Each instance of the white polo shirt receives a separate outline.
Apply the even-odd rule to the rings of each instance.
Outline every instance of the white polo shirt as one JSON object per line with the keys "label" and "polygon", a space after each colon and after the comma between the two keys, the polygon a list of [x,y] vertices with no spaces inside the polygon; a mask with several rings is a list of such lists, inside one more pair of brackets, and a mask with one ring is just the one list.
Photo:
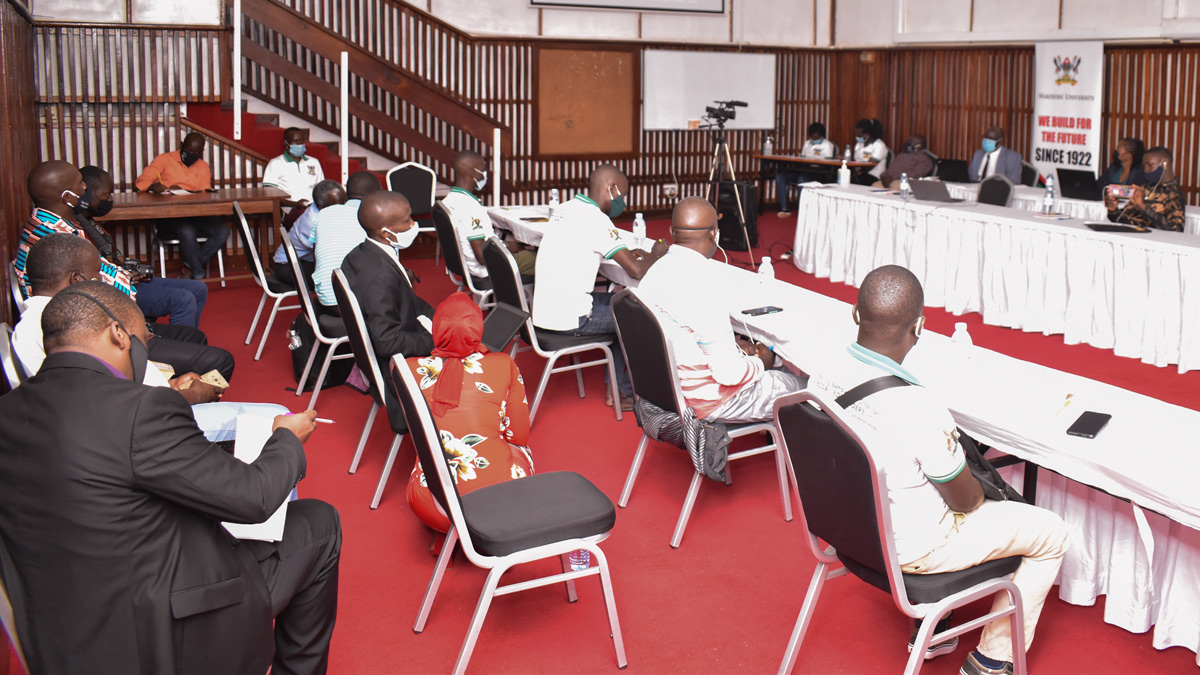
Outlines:
{"label": "white polo shirt", "polygon": [[269,160],[263,175],[263,185],[276,187],[288,193],[290,201],[311,202],[313,187],[325,178],[319,161],[307,155],[297,160],[293,160],[286,153]]}
{"label": "white polo shirt", "polygon": [[801,153],[802,157],[831,159],[836,153],[836,146],[830,141],[824,138],[817,141],[806,140],[802,148]]}
{"label": "white polo shirt", "polygon": [[578,329],[580,318],[590,314],[592,307],[591,295],[600,263],[628,247],[621,233],[591,199],[578,193],[573,199],[556,208],[541,242],[536,263],[536,277],[532,318],[535,325],[543,329],[564,331]]}
{"label": "white polo shirt", "polygon": [[494,234],[491,219],[486,209],[475,195],[460,187],[453,187],[442,202],[450,217],[458,244],[468,273],[475,277],[484,278],[488,276],[486,267],[478,261],[470,242],[485,240]]}
{"label": "white polo shirt", "polygon": [[886,169],[888,164],[888,148],[882,139],[878,139],[873,142],[865,144],[863,143],[856,143],[854,151],[854,160],[862,162],[878,162],[869,172],[870,175],[877,177],[881,176]]}
{"label": "white polo shirt", "polygon": [[889,358],[854,343],[842,354],[826,363],[810,377],[808,387],[830,401],[866,381],[890,374],[904,378],[910,385],[890,388],[860,399],[847,410],[848,424],[862,438],[887,477],[896,550],[901,565],[918,560],[943,543],[954,526],[954,515],[933,483],[947,483],[967,468],[959,441],[957,428],[947,408],[900,365]]}

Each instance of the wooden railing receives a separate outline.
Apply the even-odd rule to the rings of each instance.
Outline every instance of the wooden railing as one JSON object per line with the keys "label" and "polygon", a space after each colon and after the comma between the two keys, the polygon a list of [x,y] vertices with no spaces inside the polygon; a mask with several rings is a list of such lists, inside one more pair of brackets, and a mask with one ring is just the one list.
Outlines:
{"label": "wooden railing", "polygon": [[240,188],[257,187],[261,185],[263,173],[269,158],[231,139],[226,138],[201,127],[185,118],[180,119],[181,131],[180,136],[191,131],[201,132],[206,138],[206,152],[213,177],[213,188]]}

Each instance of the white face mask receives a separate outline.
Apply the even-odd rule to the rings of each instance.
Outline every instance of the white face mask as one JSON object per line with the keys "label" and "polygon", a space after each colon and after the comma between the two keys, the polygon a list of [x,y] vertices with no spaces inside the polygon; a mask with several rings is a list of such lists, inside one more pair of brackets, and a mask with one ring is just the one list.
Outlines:
{"label": "white face mask", "polygon": [[487,171],[480,171],[476,169],[476,173],[480,175],[475,182],[476,191],[482,191],[486,184],[487,183],[488,173]]}
{"label": "white face mask", "polygon": [[388,243],[397,251],[408,248],[414,241],[418,234],[418,229],[415,223],[405,232],[396,233],[385,227],[383,230],[395,238]]}

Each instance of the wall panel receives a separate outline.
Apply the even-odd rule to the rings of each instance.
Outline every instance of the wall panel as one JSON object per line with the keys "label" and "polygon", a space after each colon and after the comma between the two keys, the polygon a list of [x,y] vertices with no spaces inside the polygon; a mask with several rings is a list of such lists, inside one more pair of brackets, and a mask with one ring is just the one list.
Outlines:
{"label": "wall panel", "polygon": [[[28,11],[14,0],[4,0],[0,5],[0,72],[7,91],[0,99],[0,138],[5,139],[0,145],[0,219],[0,260],[5,262],[0,278],[7,287],[11,267],[6,262],[15,257],[17,237],[30,214],[31,204],[26,188],[26,177],[38,160],[36,136],[34,89],[34,29]],[[16,315],[6,291],[4,300],[0,302],[0,320],[12,323]]]}

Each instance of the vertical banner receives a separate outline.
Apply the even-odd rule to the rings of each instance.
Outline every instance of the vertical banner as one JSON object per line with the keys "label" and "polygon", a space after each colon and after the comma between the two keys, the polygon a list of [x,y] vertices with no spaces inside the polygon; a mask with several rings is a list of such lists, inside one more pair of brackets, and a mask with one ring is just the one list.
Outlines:
{"label": "vertical banner", "polygon": [[1098,174],[1106,167],[1100,146],[1101,110],[1103,87],[1103,43],[1099,41],[1073,42],[1038,42],[1035,49],[1035,92],[1031,157],[1042,178],[1053,175],[1057,167],[1092,171]]}

